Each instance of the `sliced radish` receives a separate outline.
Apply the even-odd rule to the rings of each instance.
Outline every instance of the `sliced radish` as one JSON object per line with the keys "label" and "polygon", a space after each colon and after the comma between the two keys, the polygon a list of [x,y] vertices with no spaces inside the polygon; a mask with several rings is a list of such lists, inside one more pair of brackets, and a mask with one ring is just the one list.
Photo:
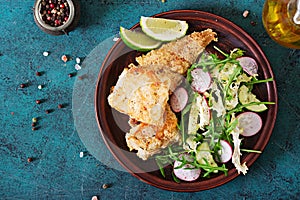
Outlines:
{"label": "sliced radish", "polygon": [[182,87],[178,87],[174,92],[170,98],[170,103],[171,107],[174,112],[178,112],[182,111],[185,107],[188,101],[188,94],[186,89]]}
{"label": "sliced radish", "polygon": [[256,113],[252,112],[245,112],[241,114],[240,113],[237,117],[238,121],[238,127],[242,129],[244,131],[240,134],[246,137],[252,136],[259,132],[262,126],[262,120],[260,116]]}
{"label": "sliced radish", "polygon": [[[174,163],[174,172],[175,176],[184,181],[193,181],[199,178],[201,171],[202,170],[198,169],[194,168],[195,167],[189,164],[186,164],[180,168],[176,168],[182,165],[182,162],[176,160]],[[186,154],[182,154],[178,157],[181,159],[182,159],[184,155],[184,157],[186,160],[192,162],[190,155]]]}
{"label": "sliced radish", "polygon": [[197,68],[191,71],[191,75],[193,78],[193,80],[191,84],[192,88],[198,92],[203,93],[207,90],[208,90],[211,84],[212,80],[209,72],[202,71],[204,70],[200,68]]}
{"label": "sliced radish", "polygon": [[252,58],[250,57],[246,57],[246,56],[244,57],[240,57],[236,59],[239,61],[239,62],[244,71],[250,75],[251,76],[255,75],[256,73],[257,75],[258,70],[258,66],[256,61]]}
{"label": "sliced radish", "polygon": [[219,156],[217,160],[222,163],[225,163],[229,161],[232,157],[233,151],[231,146],[228,141],[224,140],[220,140],[221,149],[219,153]]}

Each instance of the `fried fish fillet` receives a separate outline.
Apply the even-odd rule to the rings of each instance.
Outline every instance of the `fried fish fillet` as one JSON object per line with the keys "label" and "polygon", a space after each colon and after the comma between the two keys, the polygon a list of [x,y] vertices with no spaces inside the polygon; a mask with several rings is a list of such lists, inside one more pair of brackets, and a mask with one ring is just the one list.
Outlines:
{"label": "fried fish fillet", "polygon": [[171,144],[180,141],[180,135],[177,126],[177,118],[168,105],[169,94],[178,86],[187,70],[196,60],[210,42],[216,39],[216,33],[209,29],[200,32],[195,32],[176,41],[165,44],[160,48],[149,52],[145,55],[135,58],[139,65],[130,64],[121,74],[117,82],[108,98],[108,102],[112,108],[114,108],[120,112],[129,115],[131,121],[135,121],[139,124],[131,124],[132,127],[126,135],[126,141],[130,150],[137,150],[137,155],[144,160]]}
{"label": "fried fish fillet", "polygon": [[129,132],[130,133],[126,133],[126,139],[127,145],[131,151],[133,150],[137,150],[137,156],[143,160],[147,160],[151,156],[155,154],[160,152],[163,148],[165,148],[169,145],[180,141],[180,136],[179,131],[177,127],[177,118],[170,108],[170,107],[167,103],[166,107],[165,118],[163,126],[159,127],[143,123],[137,125],[133,125]]}
{"label": "fried fish fillet", "polygon": [[208,44],[213,41],[216,41],[216,33],[209,29],[207,29],[201,32],[193,32],[193,33],[175,41],[170,42],[161,46],[159,49],[153,50],[144,55],[137,57],[136,60],[141,66],[157,65],[158,66],[162,65],[171,70],[180,74],[185,74],[190,65],[196,62],[197,57],[200,55]]}
{"label": "fried fish fillet", "polygon": [[138,121],[154,125],[162,125],[163,121],[163,116],[165,109],[169,96],[170,83],[167,79],[164,83],[158,78],[154,71],[137,67],[132,67],[129,69],[125,68],[119,77],[116,85],[113,89],[113,91],[108,97],[108,101],[109,105],[122,113],[129,115],[129,117],[134,119]]}
{"label": "fried fish fillet", "polygon": [[148,70],[153,71],[157,77],[158,77],[161,82],[166,82],[170,83],[169,93],[171,94],[177,87],[181,82],[183,80],[183,76],[177,73],[170,70],[164,66],[162,65],[150,65],[146,66],[137,66],[139,67]]}

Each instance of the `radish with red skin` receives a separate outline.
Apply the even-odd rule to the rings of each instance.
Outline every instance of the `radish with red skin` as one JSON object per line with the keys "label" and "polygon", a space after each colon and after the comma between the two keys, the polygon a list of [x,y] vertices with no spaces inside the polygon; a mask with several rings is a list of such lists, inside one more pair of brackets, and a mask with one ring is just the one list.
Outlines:
{"label": "radish with red skin", "polygon": [[188,101],[188,93],[186,89],[182,87],[178,87],[174,92],[170,98],[170,103],[171,107],[174,112],[178,112],[182,111],[185,107]]}
{"label": "radish with red skin", "polygon": [[[175,176],[181,180],[191,182],[189,181],[193,181],[199,178],[201,173],[201,170],[196,168],[194,168],[194,166],[190,164],[186,164],[183,166],[179,168],[176,168],[182,165],[182,162],[177,160],[174,163],[174,167],[173,171]],[[193,161],[190,155],[188,154],[181,154],[180,156],[179,154],[179,159],[182,159],[184,155],[185,160],[192,162]]]}
{"label": "radish with red skin", "polygon": [[193,79],[192,83],[191,84],[192,88],[196,91],[200,93],[204,93],[206,91],[210,88],[212,80],[211,77],[210,73],[208,72],[203,71],[203,69],[199,68],[197,68],[191,71],[191,75]]}
{"label": "radish with red skin", "polygon": [[251,76],[255,75],[256,73],[257,75],[258,69],[258,65],[256,61],[252,58],[251,57],[243,56],[244,57],[240,57],[236,59],[240,64],[244,71],[250,75]]}
{"label": "radish with red skin", "polygon": [[224,140],[220,140],[221,150],[220,149],[219,155],[216,160],[219,162],[224,163],[228,162],[232,157],[233,151],[231,146],[228,141]]}
{"label": "radish with red skin", "polygon": [[252,112],[245,112],[243,113],[242,113],[237,116],[238,122],[238,127],[243,130],[241,134],[242,135],[246,137],[249,137],[254,135],[259,132],[262,126],[262,120],[260,116],[256,113]]}

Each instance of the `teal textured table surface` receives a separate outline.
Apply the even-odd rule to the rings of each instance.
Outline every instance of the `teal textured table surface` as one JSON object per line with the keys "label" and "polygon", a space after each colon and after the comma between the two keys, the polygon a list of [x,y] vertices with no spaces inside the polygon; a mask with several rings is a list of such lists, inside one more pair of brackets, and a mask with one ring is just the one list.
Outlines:
{"label": "teal textured table surface", "polygon": [[[0,199],[91,199],[93,195],[101,199],[300,199],[299,173],[300,165],[300,106],[300,50],[288,49],[280,46],[269,38],[263,27],[261,19],[264,0],[236,0],[218,0],[214,1],[196,0],[170,0],[163,2],[156,0],[131,1],[119,0],[80,0],[81,16],[77,28],[68,35],[56,36],[48,35],[40,30],[34,22],[32,9],[34,0],[0,0],[0,102],[1,125],[0,138]],[[103,46],[103,42],[116,36],[121,25],[129,28],[138,22],[141,15],[150,16],[158,13],[178,9],[190,9],[204,11],[219,15],[237,24],[254,38],[263,50],[271,65],[276,79],[279,100],[277,118],[273,133],[267,146],[259,158],[251,167],[246,176],[240,175],[231,182],[213,189],[192,193],[181,193],[162,190],[142,182],[125,171],[101,162],[91,153],[80,137],[79,131],[74,122],[74,85],[79,77],[79,72],[74,68],[77,56],[83,62],[100,43],[105,52],[111,43]],[[32,119],[37,118],[36,130],[32,130]],[[62,55],[67,55],[71,60],[65,63],[61,59]],[[248,17],[243,17],[243,10],[250,10]],[[102,63],[96,63],[96,73]],[[42,52],[48,52],[49,56],[44,56]],[[103,188],[103,184],[108,184],[109,188]]]}

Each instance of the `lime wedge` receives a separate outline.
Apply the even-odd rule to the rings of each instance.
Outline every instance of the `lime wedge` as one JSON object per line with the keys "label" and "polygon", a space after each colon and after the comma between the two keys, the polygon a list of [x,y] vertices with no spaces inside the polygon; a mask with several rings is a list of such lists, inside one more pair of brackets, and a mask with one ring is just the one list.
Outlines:
{"label": "lime wedge", "polygon": [[161,45],[161,42],[153,39],[145,34],[145,33],[137,31],[128,30],[122,27],[120,27],[120,35],[123,41],[126,45],[132,49],[140,51],[148,51],[157,48]]}
{"label": "lime wedge", "polygon": [[188,28],[188,25],[186,21],[168,19],[160,18],[147,17],[141,16],[140,20],[140,24],[144,33],[153,38],[160,41],[171,41],[182,37],[185,35]]}
{"label": "lime wedge", "polygon": [[[244,105],[253,102],[260,102],[253,93],[249,92],[249,89],[244,85],[243,85],[239,88],[239,92],[238,96],[240,103]],[[261,112],[267,110],[267,106],[263,104],[258,104],[260,105],[255,105],[247,106],[246,108],[249,110],[257,112]]]}

